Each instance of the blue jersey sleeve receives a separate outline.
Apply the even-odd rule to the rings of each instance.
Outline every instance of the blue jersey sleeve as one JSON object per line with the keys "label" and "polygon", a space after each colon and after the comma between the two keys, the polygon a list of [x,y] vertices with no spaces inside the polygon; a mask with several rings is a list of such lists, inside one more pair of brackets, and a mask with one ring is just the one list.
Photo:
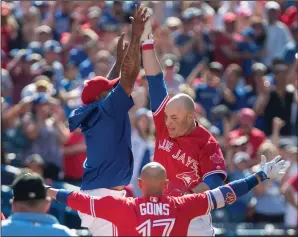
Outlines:
{"label": "blue jersey sleeve", "polygon": [[134,106],[134,103],[132,97],[127,95],[127,94],[124,90],[120,84],[118,84],[108,95],[106,98],[100,101],[100,105],[102,106],[104,112],[110,116],[115,118],[119,117],[123,117],[123,115],[126,115],[130,109]]}
{"label": "blue jersey sleeve", "polygon": [[[206,192],[210,197],[211,201],[211,209],[215,209],[223,207],[226,205],[231,205],[240,197],[246,194],[252,189],[256,186],[258,185],[258,181],[255,175],[252,175],[244,179],[240,179],[232,182],[227,185],[223,186],[220,187]],[[260,171],[257,173],[260,178],[262,182],[267,179],[267,178],[266,174],[262,171]]]}
{"label": "blue jersey sleeve", "polygon": [[149,92],[151,107],[151,109],[153,113],[154,122],[156,127],[156,131],[158,132],[164,124],[164,110],[169,98],[166,85],[164,80],[164,76],[163,73],[161,73],[154,76],[146,76],[147,80],[148,80]]}

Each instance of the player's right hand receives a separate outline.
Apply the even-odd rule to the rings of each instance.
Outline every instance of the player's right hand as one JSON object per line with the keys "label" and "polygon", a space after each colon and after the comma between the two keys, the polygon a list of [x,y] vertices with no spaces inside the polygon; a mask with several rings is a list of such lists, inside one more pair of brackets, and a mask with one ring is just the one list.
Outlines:
{"label": "player's right hand", "polygon": [[149,20],[149,16],[147,14],[147,8],[144,8],[144,6],[142,3],[139,7],[137,4],[135,5],[134,16],[129,18],[132,22],[132,35],[139,37],[142,35],[145,27],[146,22]]}
{"label": "player's right hand", "polygon": [[261,157],[261,161],[260,165],[261,171],[263,171],[267,177],[267,179],[274,179],[285,174],[285,171],[287,167],[285,161],[283,160],[281,160],[281,156],[279,156],[275,157],[272,161],[268,162],[266,162],[266,158],[263,154]]}
{"label": "player's right hand", "polygon": [[[152,28],[151,22],[149,18],[149,20],[146,22],[144,31],[141,37],[141,40],[142,42],[149,39],[153,39]],[[147,15],[150,19],[150,16],[152,13],[151,14],[152,9],[150,12],[150,8],[149,10],[148,8]]]}

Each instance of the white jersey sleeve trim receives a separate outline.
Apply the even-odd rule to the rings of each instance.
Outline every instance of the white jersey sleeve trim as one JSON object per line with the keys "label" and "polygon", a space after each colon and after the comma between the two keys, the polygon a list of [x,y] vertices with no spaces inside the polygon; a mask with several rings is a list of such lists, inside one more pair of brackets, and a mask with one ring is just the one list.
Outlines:
{"label": "white jersey sleeve trim", "polygon": [[214,189],[210,191],[214,197],[215,199],[217,208],[221,208],[225,206],[225,202],[224,197],[222,193],[219,188],[215,188],[217,189]]}
{"label": "white jersey sleeve trim", "polygon": [[225,171],[221,170],[216,170],[208,172],[205,174],[204,175],[202,178],[203,181],[207,176],[218,173],[223,174],[224,174],[225,178],[224,181],[226,179],[227,175]]}
{"label": "white jersey sleeve trim", "polygon": [[169,96],[167,95],[162,102],[158,108],[153,114],[153,116],[157,116],[159,113],[164,107],[168,101],[169,100]]}

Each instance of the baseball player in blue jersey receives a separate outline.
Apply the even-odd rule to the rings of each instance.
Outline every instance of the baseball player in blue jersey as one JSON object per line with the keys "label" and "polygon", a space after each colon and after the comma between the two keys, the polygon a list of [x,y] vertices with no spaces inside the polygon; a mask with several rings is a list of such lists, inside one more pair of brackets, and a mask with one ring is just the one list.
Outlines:
{"label": "baseball player in blue jersey", "polygon": [[[135,6],[134,16],[131,17],[132,23],[132,32],[129,46],[122,62],[121,58],[117,58],[117,61],[112,71],[119,75],[119,71],[121,71],[120,78],[110,80],[100,76],[94,78],[86,82],[82,91],[81,99],[85,105],[73,111],[69,118],[69,127],[71,132],[80,127],[84,135],[87,148],[87,157],[84,163],[84,174],[81,187],[82,192],[86,193],[93,196],[125,196],[124,186],[129,184],[132,176],[133,166],[133,157],[131,149],[131,127],[128,112],[134,105],[131,95],[133,87],[140,70],[140,52],[141,36],[143,32],[145,23],[148,19],[147,14],[147,9],[142,6]],[[88,228],[93,236],[117,236],[117,229],[112,223],[102,219],[79,213],[82,221],[82,226]],[[125,52],[127,47],[123,47],[123,34],[118,42],[118,52]]]}

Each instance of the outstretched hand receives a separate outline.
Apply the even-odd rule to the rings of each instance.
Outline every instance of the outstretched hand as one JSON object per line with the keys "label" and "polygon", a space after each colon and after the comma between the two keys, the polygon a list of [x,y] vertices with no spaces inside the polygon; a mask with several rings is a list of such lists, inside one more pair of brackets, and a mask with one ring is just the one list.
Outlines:
{"label": "outstretched hand", "polygon": [[132,22],[132,35],[139,37],[142,35],[145,28],[145,25],[147,21],[148,21],[150,16],[148,15],[147,14],[148,9],[143,7],[145,6],[142,3],[139,7],[137,4],[135,5],[134,16],[129,18]]}
{"label": "outstretched hand", "polygon": [[281,156],[279,156],[275,157],[272,161],[268,162],[266,162],[266,158],[263,154],[261,157],[261,161],[260,165],[261,171],[263,171],[266,175],[268,179],[274,179],[285,174],[285,170],[287,169],[287,166],[284,160],[281,159]]}
{"label": "outstretched hand", "polygon": [[125,40],[124,39],[124,33],[122,33],[118,41],[117,46],[117,60],[119,60],[119,62],[122,62],[124,58],[128,48],[128,44],[129,45],[127,41]]}

